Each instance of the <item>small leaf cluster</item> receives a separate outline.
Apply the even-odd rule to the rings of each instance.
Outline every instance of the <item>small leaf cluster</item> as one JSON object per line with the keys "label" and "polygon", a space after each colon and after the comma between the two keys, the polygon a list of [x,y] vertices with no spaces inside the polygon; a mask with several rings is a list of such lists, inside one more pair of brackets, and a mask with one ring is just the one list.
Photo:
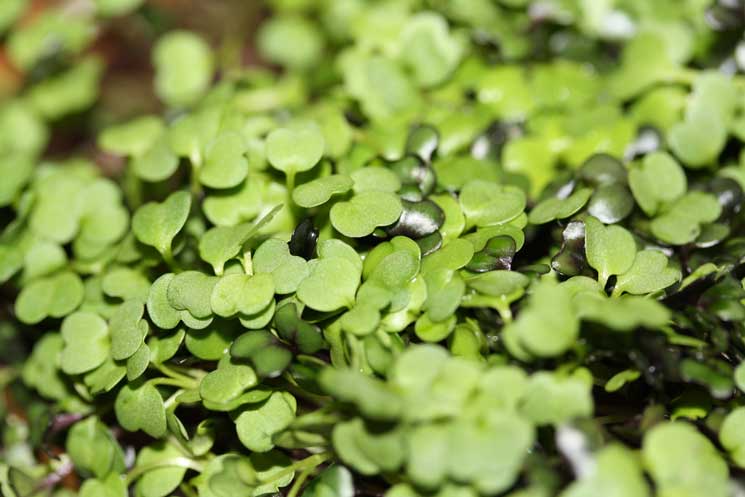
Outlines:
{"label": "small leaf cluster", "polygon": [[[229,66],[229,46],[217,48],[210,37],[169,25],[152,28],[150,89],[160,105],[126,119],[112,116],[105,100],[107,59],[96,54],[102,31],[119,22],[152,23],[158,8],[137,0],[95,0],[84,8],[53,8],[31,17],[25,0],[5,0],[0,7],[0,27],[9,59],[24,81],[0,106],[0,285],[0,420],[0,492],[7,497],[218,497],[278,495],[313,497],[684,497],[735,497],[745,489],[745,212],[745,64],[743,43],[731,34],[745,27],[742,5],[733,1],[621,0],[606,2],[503,0],[339,2],[271,1],[254,42],[264,65]],[[81,122],[87,146],[59,154],[54,140]]]}

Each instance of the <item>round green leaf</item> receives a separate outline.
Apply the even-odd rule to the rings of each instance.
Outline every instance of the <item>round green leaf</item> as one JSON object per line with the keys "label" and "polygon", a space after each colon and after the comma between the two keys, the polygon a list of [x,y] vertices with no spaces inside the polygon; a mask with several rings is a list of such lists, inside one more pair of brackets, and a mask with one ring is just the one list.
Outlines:
{"label": "round green leaf", "polygon": [[286,428],[294,419],[297,406],[295,398],[287,392],[274,392],[268,399],[256,407],[244,409],[235,420],[238,437],[243,445],[254,452],[266,452],[271,450],[274,446],[272,437]]}
{"label": "round green leaf", "polygon": [[298,205],[305,208],[312,208],[323,204],[329,201],[332,196],[345,193],[351,189],[354,183],[350,177],[345,175],[331,175],[316,179],[298,186],[293,190],[292,195],[293,201]]}
{"label": "round green leaf", "polygon": [[447,21],[440,15],[432,12],[422,12],[411,17],[407,23],[401,35],[401,43],[403,48],[402,59],[412,70],[419,85],[424,86],[433,86],[443,81],[456,68],[462,53],[461,42],[449,33]]}
{"label": "round green leaf", "polygon": [[[664,422],[655,426],[645,435],[642,448],[642,455],[645,467],[652,477],[660,493],[674,492],[684,495],[707,495],[721,497],[729,495],[728,467],[711,442],[691,425],[681,422]],[[696,454],[696,464],[690,465],[690,454]]]}
{"label": "round green leaf", "polygon": [[634,294],[645,294],[664,289],[680,280],[681,275],[679,270],[668,266],[668,259],[663,253],[653,250],[644,250],[637,253],[630,269],[626,272],[618,276],[614,293],[619,295],[623,291]]}
{"label": "round green leaf", "polygon": [[297,297],[310,308],[324,312],[334,311],[343,307],[351,308],[355,301],[355,294],[360,282],[360,270],[346,259],[339,257],[329,257],[318,260],[315,264],[310,266],[310,274],[300,284],[297,289]]}
{"label": "round green leaf", "polygon": [[358,238],[372,234],[376,227],[390,225],[398,219],[403,210],[401,202],[397,196],[391,193],[375,191],[368,191],[356,195],[348,201],[338,202],[331,208],[330,215],[331,222],[335,229],[347,237]]}
{"label": "round green leaf", "polygon": [[132,230],[139,241],[156,249],[165,256],[171,256],[171,245],[174,238],[185,225],[191,206],[191,198],[188,192],[182,191],[171,194],[163,203],[150,202],[139,208],[135,213],[132,219]]}
{"label": "round green leaf", "polygon": [[484,180],[472,180],[465,184],[460,193],[460,204],[466,218],[467,226],[486,226],[506,223],[514,219],[522,213],[526,204],[525,194],[518,188],[510,186],[503,186]]}
{"label": "round green leaf", "polygon": [[153,468],[144,473],[136,485],[137,495],[144,497],[165,497],[172,494],[181,482],[186,472],[186,468],[178,464],[168,464],[168,461],[184,457],[184,454],[175,445],[160,441],[155,444],[141,449],[136,459],[135,468]]}
{"label": "round green leaf", "polygon": [[204,163],[199,170],[199,178],[201,183],[212,188],[229,188],[241,184],[246,177],[248,170],[248,162],[244,155],[246,148],[243,138],[240,134],[233,132],[222,133],[208,146]]}
{"label": "round green leaf", "polygon": [[301,257],[291,255],[288,244],[278,239],[269,239],[260,245],[254,254],[252,261],[255,273],[270,273],[274,280],[275,293],[284,294],[295,292],[300,283],[309,275],[308,263]]}
{"label": "round green leaf", "polygon": [[273,131],[266,138],[266,152],[268,161],[274,168],[284,172],[290,177],[298,172],[306,171],[314,167],[322,157],[324,150],[324,141],[323,136],[316,125],[308,125],[297,128],[280,128]]}
{"label": "round green leaf", "polygon": [[719,434],[719,439],[721,444],[730,454],[732,458],[739,467],[745,467],[745,429],[745,408],[739,407],[729,412],[721,426]]}
{"label": "round green leaf", "polygon": [[147,321],[141,319],[144,313],[144,305],[140,302],[136,300],[129,300],[120,305],[112,317],[109,324],[111,335],[111,356],[116,360],[126,359],[135,354],[142,345],[149,329]]}
{"label": "round green leaf", "polygon": [[189,105],[204,94],[211,82],[213,69],[213,57],[210,48],[204,40],[194,33],[183,31],[171,31],[157,41],[152,55],[155,68],[155,87],[157,95],[167,104],[175,107]]}
{"label": "round green leaf", "polygon": [[76,309],[82,301],[84,296],[84,285],[77,274],[70,272],[63,272],[56,275],[36,280],[22,290],[15,302],[15,313],[19,320],[27,324],[35,324],[49,316],[57,318],[63,317]]}
{"label": "round green leaf", "polygon": [[108,357],[110,346],[108,328],[106,322],[96,314],[80,311],[70,315],[62,323],[61,332],[65,345],[60,357],[60,363],[63,371],[68,374],[80,374],[94,369],[103,363]]}
{"label": "round green leaf", "polygon": [[587,260],[592,267],[598,271],[599,281],[603,287],[610,276],[622,274],[630,269],[635,259],[636,253],[636,244],[630,232],[619,226],[605,226],[599,221],[593,217],[588,216],[585,220],[585,249]]}
{"label": "round green leaf", "polygon": [[212,311],[219,316],[229,317],[239,312],[246,315],[256,314],[268,306],[274,295],[275,289],[273,277],[269,274],[261,273],[251,276],[240,274],[232,274],[224,276],[217,281],[211,294],[210,303]]}
{"label": "round green leaf", "polygon": [[151,115],[139,117],[128,122],[106,128],[98,137],[98,145],[104,150],[121,155],[138,156],[142,155],[149,149],[164,130],[164,126],[162,121],[159,117]]}
{"label": "round green leaf", "polygon": [[122,427],[126,430],[131,431],[141,430],[155,438],[161,438],[166,433],[166,418],[163,400],[156,387],[149,383],[130,383],[121,388],[116,398],[114,406],[117,419]]}
{"label": "round green leaf", "polygon": [[674,159],[664,152],[656,152],[646,156],[639,167],[633,167],[629,172],[629,185],[637,202],[647,215],[653,215],[657,213],[661,206],[675,200],[684,194],[687,188],[687,180],[683,170]]}

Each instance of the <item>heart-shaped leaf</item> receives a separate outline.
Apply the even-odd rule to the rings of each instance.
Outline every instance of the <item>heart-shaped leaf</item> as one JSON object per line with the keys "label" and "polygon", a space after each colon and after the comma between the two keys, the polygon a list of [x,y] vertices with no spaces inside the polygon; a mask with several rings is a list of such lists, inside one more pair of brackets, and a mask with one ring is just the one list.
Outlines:
{"label": "heart-shaped leaf", "polygon": [[144,312],[144,305],[140,302],[136,300],[129,300],[120,305],[112,317],[109,324],[111,335],[111,352],[113,359],[120,360],[126,359],[135,354],[142,345],[149,329],[147,322],[142,319]]}
{"label": "heart-shaped leaf", "polygon": [[568,197],[563,199],[556,197],[552,197],[545,200],[536,205],[531,211],[529,215],[529,222],[532,224],[544,224],[552,221],[556,219],[563,219],[572,216],[585,206],[592,194],[592,190],[588,188],[583,188],[574,192]]}
{"label": "heart-shaped leaf", "polygon": [[186,468],[177,464],[167,464],[171,461],[176,460],[186,455],[175,445],[162,440],[152,445],[142,448],[138,454],[135,465],[135,469],[144,468],[148,469],[138,480],[136,484],[136,493],[144,497],[165,497],[172,494],[181,482],[186,472]]}
{"label": "heart-shaped leaf", "polygon": [[196,34],[186,31],[171,31],[158,40],[153,51],[153,61],[155,68],[155,90],[159,97],[169,105],[174,107],[190,105],[206,91],[212,79],[213,65],[213,58],[211,50],[205,41]]}
{"label": "heart-shaped leaf", "polygon": [[360,270],[347,259],[340,257],[329,257],[318,260],[315,264],[310,265],[310,273],[300,284],[297,289],[297,297],[310,308],[324,312],[329,312],[345,307],[350,308],[354,305],[356,292],[360,282]]}
{"label": "heart-shaped leaf", "polygon": [[286,347],[273,335],[269,332],[264,330],[258,330],[245,333],[237,338],[230,348],[230,356],[236,358],[249,360],[258,374],[262,377],[275,377],[281,374],[289,365],[292,360],[293,356],[292,352]]}
{"label": "heart-shaped leaf", "polygon": [[456,315],[451,315],[440,321],[434,322],[427,312],[417,319],[414,330],[418,338],[427,343],[436,343],[448,338],[455,328],[457,321]]}
{"label": "heart-shaped leaf", "polygon": [[72,375],[84,373],[92,370],[99,366],[108,358],[110,346],[109,337],[109,332],[106,322],[96,314],[81,311],[68,316],[62,323],[61,332],[65,345],[60,356],[60,364],[64,372]]}
{"label": "heart-shaped leaf", "polygon": [[117,419],[122,427],[126,430],[131,431],[141,430],[155,438],[161,438],[166,433],[166,419],[163,399],[155,386],[146,382],[137,382],[128,384],[121,388],[116,398],[114,406]]}
{"label": "heart-shaped leaf", "polygon": [[312,208],[323,204],[329,201],[332,196],[345,193],[351,189],[354,183],[352,179],[348,176],[339,174],[335,174],[319,178],[300,185],[292,191],[292,195],[293,201],[298,205],[305,208]]}
{"label": "heart-shaped leaf", "polygon": [[172,176],[178,168],[178,158],[169,145],[167,136],[163,134],[152,143],[143,153],[132,158],[131,162],[131,166],[138,177],[145,181],[154,182],[162,181]]}
{"label": "heart-shaped leaf", "polygon": [[434,86],[443,81],[456,67],[463,52],[462,46],[459,39],[453,36],[449,31],[447,21],[439,14],[432,12],[423,12],[410,17],[401,34],[401,46],[406,47],[402,54],[403,61],[413,72],[416,79],[420,86]]}
{"label": "heart-shaped leaf", "polygon": [[626,272],[618,276],[614,291],[614,295],[624,292],[641,295],[664,289],[680,280],[681,275],[679,270],[669,266],[667,257],[661,252],[654,250],[644,250],[637,253],[631,268]]}
{"label": "heart-shaped leaf", "polygon": [[178,351],[184,339],[185,332],[182,328],[170,333],[164,333],[159,336],[152,336],[147,340],[147,345],[150,350],[150,359],[155,364],[160,364],[172,358]]}
{"label": "heart-shaped leaf", "polygon": [[232,226],[219,226],[209,229],[201,238],[199,244],[199,253],[201,258],[212,265],[217,275],[222,275],[225,263],[229,260],[238,255],[244,244],[264,226],[272,220],[277,213],[281,210],[282,206],[278,205],[265,215],[252,224],[245,223]]}
{"label": "heart-shaped leaf", "polygon": [[335,229],[346,236],[354,238],[364,237],[372,233],[376,227],[389,225],[397,221],[403,210],[401,201],[395,194],[377,191],[367,191],[356,195],[348,201],[338,202],[331,208],[330,215],[331,222]]}
{"label": "heart-shaped leaf", "polygon": [[153,323],[160,328],[165,329],[171,329],[176,327],[180,321],[180,312],[172,307],[168,300],[167,294],[169,286],[174,277],[174,273],[166,273],[161,276],[151,285],[148,297],[147,304],[148,315]]}
{"label": "heart-shaped leaf", "polygon": [[558,285],[549,283],[541,283],[535,287],[529,299],[528,307],[523,309],[517,319],[506,327],[504,331],[506,344],[510,352],[516,353],[510,346],[508,336],[512,335],[529,353],[539,357],[552,357],[560,355],[574,345],[579,333],[579,320],[572,309],[571,296],[564,288]]}
{"label": "heart-shaped leaf", "polygon": [[281,294],[293,293],[309,273],[307,261],[301,257],[291,255],[288,244],[278,239],[269,239],[259,246],[253,256],[253,268],[256,273],[270,273],[274,281],[274,286],[276,293]]}
{"label": "heart-shaped leaf", "polygon": [[145,153],[164,130],[164,126],[162,121],[159,117],[152,115],[145,115],[122,124],[106,128],[98,137],[98,145],[104,150],[121,155],[130,156],[139,156]]}
{"label": "heart-shaped leaf", "polygon": [[244,409],[235,420],[237,434],[242,444],[254,452],[267,452],[274,447],[272,437],[286,428],[294,419],[297,406],[295,398],[287,392],[274,392],[267,400],[255,407]]}
{"label": "heart-shaped leaf", "polygon": [[685,193],[687,186],[687,181],[684,171],[672,157],[663,152],[656,152],[646,156],[639,167],[632,168],[629,172],[629,185],[637,202],[647,215],[655,215],[664,204],[674,201]]}
{"label": "heart-shaped leaf", "polygon": [[466,282],[469,287],[485,295],[497,297],[505,297],[510,296],[516,293],[522,294],[522,290],[527,286],[530,281],[528,277],[518,271],[496,270],[480,274],[471,277],[467,277]]}
{"label": "heart-shaped leaf", "polygon": [[367,191],[377,191],[393,193],[397,192],[401,187],[401,183],[396,173],[384,167],[364,167],[353,172],[351,175],[353,182],[353,190],[358,194]]}
{"label": "heart-shaped leaf", "polygon": [[200,384],[200,395],[202,399],[212,404],[219,405],[229,404],[236,399],[246,390],[257,385],[258,381],[257,377],[251,367],[243,364],[232,364],[227,355],[228,360],[221,360],[217,369],[207,374],[202,380]]}
{"label": "heart-shaped leaf", "polygon": [[618,275],[627,272],[633,264],[636,254],[636,244],[630,232],[619,226],[605,226],[594,217],[588,216],[585,220],[585,249],[587,260],[592,267],[598,271],[598,279],[603,288],[611,275]]}
{"label": "heart-shaped leaf", "polygon": [[213,188],[229,188],[241,184],[246,177],[248,170],[248,161],[244,155],[246,148],[243,137],[235,132],[227,132],[221,134],[207,147],[205,161],[199,170],[199,180],[203,185]]}
{"label": "heart-shaped leaf", "polygon": [[459,200],[466,219],[467,227],[480,226],[487,226],[506,223],[517,217],[524,211],[526,200],[525,194],[518,188],[510,186],[502,186],[492,182],[483,180],[472,180],[465,184],[461,190]]}
{"label": "heart-shaped leaf", "polygon": [[127,381],[133,381],[140,377],[147,369],[151,361],[151,351],[149,347],[146,343],[142,343],[135,353],[129,357],[126,362],[127,372]]}
{"label": "heart-shaped leaf", "polygon": [[201,319],[208,318],[213,312],[211,307],[210,300],[214,288],[220,278],[210,276],[198,271],[184,271],[174,276],[168,285],[167,294],[167,298],[170,305],[175,309],[181,311],[188,311],[194,318]]}
{"label": "heart-shaped leaf", "polygon": [[273,130],[266,138],[266,152],[268,161],[274,168],[284,172],[289,177],[293,177],[296,173],[306,171],[314,167],[322,157],[325,145],[323,135],[315,124],[294,128],[281,128]]}
{"label": "heart-shaped leaf", "polygon": [[66,441],[66,450],[78,470],[88,474],[92,474],[99,478],[103,478],[111,472],[119,473],[125,469],[123,452],[116,440],[105,425],[94,415],[77,423],[69,430]]}
{"label": "heart-shaped leaf", "polygon": [[188,192],[182,191],[171,194],[163,203],[150,202],[139,208],[135,213],[132,219],[132,228],[135,235],[140,242],[155,248],[165,257],[171,257],[171,245],[174,238],[184,226],[191,207],[191,198]]}
{"label": "heart-shaped leaf", "polygon": [[226,351],[230,346],[231,342],[239,332],[239,328],[227,326],[219,326],[216,324],[206,326],[202,329],[190,329],[186,330],[185,344],[188,351],[193,355],[201,359],[211,361],[216,361],[224,357]]}
{"label": "heart-shaped leaf", "polygon": [[63,317],[76,309],[82,301],[84,296],[84,285],[77,274],[65,271],[52,276],[39,279],[24,287],[15,302],[15,313],[19,320],[27,324],[35,324],[49,316],[57,318]]}
{"label": "heart-shaped leaf", "polygon": [[241,274],[232,274],[224,276],[217,281],[211,294],[210,303],[212,311],[219,316],[229,317],[239,313],[246,315],[256,314],[268,306],[274,296],[275,288],[272,274],[260,273],[252,276]]}
{"label": "heart-shaped leaf", "polygon": [[721,213],[721,207],[713,195],[696,191],[692,191],[679,198],[661,215],[652,220],[650,224],[650,229],[653,235],[662,241],[675,245],[682,245],[691,242],[697,238],[701,232],[701,224],[711,222],[717,219]]}

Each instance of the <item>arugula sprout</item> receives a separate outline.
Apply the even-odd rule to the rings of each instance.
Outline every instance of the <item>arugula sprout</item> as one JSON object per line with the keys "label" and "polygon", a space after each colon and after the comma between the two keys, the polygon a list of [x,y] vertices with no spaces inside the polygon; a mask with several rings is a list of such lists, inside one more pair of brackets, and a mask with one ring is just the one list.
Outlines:
{"label": "arugula sprout", "polygon": [[572,2],[527,0],[396,2],[278,0],[173,10],[161,2],[106,0],[60,3],[0,0],[0,28],[6,57],[0,57],[0,434],[0,494],[9,497],[237,497],[595,497],[728,497],[743,494],[745,459],[745,153],[745,44],[732,35],[745,29],[741,0]]}

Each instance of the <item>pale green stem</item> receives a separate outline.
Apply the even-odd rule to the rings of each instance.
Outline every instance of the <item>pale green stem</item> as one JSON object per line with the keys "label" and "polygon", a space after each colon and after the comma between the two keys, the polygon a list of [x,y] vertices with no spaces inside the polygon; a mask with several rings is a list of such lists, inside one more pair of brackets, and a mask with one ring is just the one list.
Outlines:
{"label": "pale green stem", "polygon": [[161,363],[162,364],[154,364],[155,368],[157,369],[170,378],[191,384],[196,384],[198,387],[198,380],[195,378],[174,370],[174,369],[166,365]]}
{"label": "pale green stem", "polygon": [[202,158],[199,151],[193,151],[190,155],[191,166],[190,182],[190,186],[192,195],[195,199],[201,197],[202,193],[202,186],[199,180],[199,171],[201,167]]}
{"label": "pale green stem", "polygon": [[513,322],[513,315],[511,309],[509,305],[495,305],[496,309],[502,320],[506,324]]}
{"label": "pale green stem", "polygon": [[293,191],[295,186],[296,172],[294,171],[289,171],[287,172],[286,173],[286,186],[288,194],[291,197]]}
{"label": "pale green stem", "polygon": [[181,271],[181,267],[175,259],[173,255],[170,245],[166,250],[163,251],[161,255],[162,255],[164,262],[168,265],[172,272],[177,273]]}
{"label": "pale green stem", "polygon": [[332,458],[332,454],[328,452],[324,452],[310,456],[300,461],[298,461],[278,472],[273,474],[271,479],[260,483],[265,484],[270,483],[281,479],[288,475],[298,471],[304,471],[308,469],[312,470]]}
{"label": "pale green stem", "polygon": [[152,385],[156,386],[159,385],[172,386],[180,388],[186,390],[193,390],[198,388],[199,384],[195,380],[191,380],[187,382],[183,380],[173,378],[169,378],[161,377],[162,378],[157,378],[147,381]]}
{"label": "pale green stem", "polygon": [[598,275],[600,287],[604,290],[607,284],[610,275],[603,273],[599,273],[599,275]]}
{"label": "pale green stem", "polygon": [[249,276],[252,276],[254,272],[253,267],[252,255],[251,250],[244,251],[243,260],[243,264],[245,273]]}
{"label": "pale green stem", "polygon": [[286,497],[297,497],[297,495],[301,489],[305,481],[308,477],[315,469],[315,468],[307,468],[295,479],[291,488]]}
{"label": "pale green stem", "polygon": [[179,487],[182,493],[187,497],[198,497],[198,494],[194,491],[190,485],[184,482],[182,482]]}
{"label": "pale green stem", "polygon": [[164,401],[164,407],[166,410],[170,407],[175,403],[175,399],[184,391],[182,389],[178,389],[180,390],[175,391],[169,398]]}

